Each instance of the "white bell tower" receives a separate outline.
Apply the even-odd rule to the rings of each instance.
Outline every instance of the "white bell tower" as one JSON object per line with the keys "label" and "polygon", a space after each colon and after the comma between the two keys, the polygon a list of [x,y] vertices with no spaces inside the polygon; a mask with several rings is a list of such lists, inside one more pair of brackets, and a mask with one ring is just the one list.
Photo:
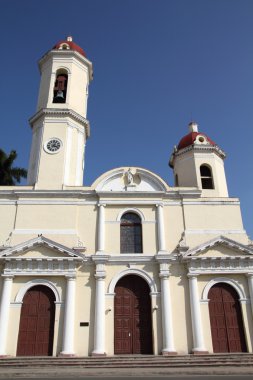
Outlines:
{"label": "white bell tower", "polygon": [[33,186],[37,189],[61,189],[66,186],[83,186],[85,145],[90,133],[89,122],[86,118],[87,110],[88,86],[93,77],[92,63],[87,59],[83,50],[69,38],[58,43],[42,57],[39,63],[41,78],[37,108],[36,114],[29,120],[33,133],[28,174],[28,184]]}
{"label": "white bell tower", "polygon": [[228,197],[227,185],[224,167],[224,160],[226,156],[223,150],[205,134],[198,131],[198,125],[194,122],[189,123],[189,133],[180,140],[178,146],[175,146],[174,151],[170,158],[169,165],[173,168],[176,187],[196,187],[202,190],[202,197]]}

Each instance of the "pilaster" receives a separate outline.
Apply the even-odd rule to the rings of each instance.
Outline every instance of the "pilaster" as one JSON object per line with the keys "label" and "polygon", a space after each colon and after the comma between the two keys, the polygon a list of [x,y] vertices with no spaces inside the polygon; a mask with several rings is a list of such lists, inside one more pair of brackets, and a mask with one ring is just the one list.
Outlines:
{"label": "pilaster", "polygon": [[59,356],[75,356],[74,347],[74,337],[75,315],[75,304],[76,282],[76,276],[66,276],[67,282],[66,289],[65,306],[64,317],[63,338],[63,342],[62,351]]}
{"label": "pilaster", "polygon": [[192,330],[193,338],[193,348],[192,350],[193,354],[205,354],[209,352],[205,349],[204,341],[202,323],[200,306],[198,290],[197,276],[195,275],[188,274],[189,282],[190,303],[191,313]]}
{"label": "pilaster", "polygon": [[2,276],[4,277],[2,293],[1,297],[0,310],[0,357],[6,356],[6,345],[8,333],[8,329],[9,315],[10,307],[11,295],[13,280],[13,276]]}

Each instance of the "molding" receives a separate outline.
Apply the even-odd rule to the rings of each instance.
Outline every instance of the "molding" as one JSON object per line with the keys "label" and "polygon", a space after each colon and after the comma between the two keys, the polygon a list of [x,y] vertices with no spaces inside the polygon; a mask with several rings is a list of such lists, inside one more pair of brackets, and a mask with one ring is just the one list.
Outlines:
{"label": "molding", "polygon": [[120,211],[117,216],[117,221],[120,222],[122,217],[124,214],[129,212],[137,214],[141,219],[142,223],[145,221],[145,217],[143,213],[143,212],[136,208],[132,208],[128,207],[130,208],[125,208],[125,209]]}
{"label": "molding", "polygon": [[[112,185],[114,189],[113,192],[128,193],[154,193],[162,193],[166,192],[168,188],[168,184],[160,177],[156,174],[146,169],[138,167],[131,167],[131,169],[134,173],[134,176],[137,175],[140,177],[141,181],[135,184],[133,189],[128,185],[123,183],[122,179],[126,174],[129,168],[130,167],[118,167],[104,173],[93,182],[92,186],[96,187],[96,190],[100,192],[110,193]],[[102,189],[107,189],[105,191]]]}
{"label": "molding", "polygon": [[33,279],[22,286],[22,287],[18,292],[15,299],[15,303],[21,303],[23,302],[23,298],[27,291],[34,286],[39,285],[41,285],[49,287],[53,292],[55,296],[55,301],[58,303],[62,302],[61,301],[59,292],[55,284],[45,279]]}
{"label": "molding", "polygon": [[216,237],[213,239],[199,245],[187,251],[182,257],[187,258],[195,256],[200,253],[201,253],[206,250],[212,248],[217,245],[220,245],[227,246],[232,249],[241,252],[245,253],[249,255],[253,255],[253,247],[247,246],[233,240],[221,235],[221,236]]}
{"label": "molding", "polygon": [[200,152],[217,153],[220,158],[225,159],[226,157],[226,155],[224,151],[217,145],[214,146],[210,144],[205,145],[199,144],[194,144],[193,142],[193,144],[185,148],[184,148],[172,153],[176,157],[177,157],[182,155],[189,151]]}
{"label": "molding", "polygon": [[[106,220],[105,223],[108,224],[115,224],[120,225],[120,220]],[[155,221],[142,221],[142,224],[157,224],[157,221],[153,220]]]}
{"label": "molding", "polygon": [[109,258],[108,262],[111,264],[123,264],[127,263],[131,265],[135,264],[144,263],[149,263],[153,261],[155,257],[154,254],[149,255],[137,254],[131,254],[133,253],[125,254],[117,253],[114,257],[113,253]]}
{"label": "molding", "polygon": [[77,231],[75,230],[70,229],[66,230],[62,229],[63,230],[57,229],[59,230],[39,229],[15,229],[14,231],[13,229],[12,235],[35,235],[41,234],[46,235],[77,235]]}
{"label": "molding", "polygon": [[70,117],[73,120],[81,124],[85,129],[87,139],[90,135],[90,125],[88,120],[73,110],[72,109],[62,108],[45,108],[40,110],[37,113],[29,119],[30,126],[33,128],[33,124],[39,120],[40,118],[44,118],[49,116],[54,117],[62,118],[66,117]]}
{"label": "molding", "polygon": [[30,250],[35,247],[38,246],[45,246],[57,251],[61,253],[65,253],[66,254],[73,259],[77,260],[81,260],[83,261],[85,260],[85,256],[79,253],[77,253],[73,250],[67,247],[49,239],[44,237],[45,236],[39,236],[37,237],[21,243],[13,247],[9,248],[5,250],[0,253],[0,258],[4,259],[9,256],[12,255]]}
{"label": "molding", "polygon": [[197,276],[202,274],[239,274],[239,273],[243,274],[247,274],[253,270],[253,257],[248,257],[236,256],[234,257],[212,257],[194,258],[188,262],[189,275],[193,276]]}
{"label": "molding", "polygon": [[239,297],[239,301],[247,301],[247,298],[245,293],[242,287],[233,279],[231,279],[227,277],[218,277],[211,279],[205,286],[203,290],[202,295],[201,301],[203,302],[207,302],[209,301],[208,296],[209,291],[211,288],[213,286],[218,283],[225,283],[233,287],[236,291]]}
{"label": "molding", "polygon": [[97,203],[96,201],[92,202],[80,201],[82,200],[74,201],[66,201],[48,200],[23,200],[15,201],[15,204],[20,205],[69,205],[67,206],[74,205],[96,205]]}
{"label": "molding", "polygon": [[213,234],[217,235],[234,234],[246,234],[246,231],[244,230],[207,230],[203,229],[199,230],[195,229],[197,230],[186,229],[184,232],[186,233],[184,234],[192,235],[196,234],[198,235]]}
{"label": "molding", "polygon": [[71,158],[71,154],[72,142],[73,134],[72,129],[68,127],[66,132],[67,134],[65,143],[66,149],[65,147],[65,152],[64,159],[65,157],[64,168],[64,176],[63,181],[64,185],[68,185],[69,181],[70,172]]}
{"label": "molding", "polygon": [[210,205],[240,205],[240,202],[237,197],[237,199],[228,199],[224,198],[227,200],[217,200],[217,198],[215,197],[216,199],[210,199],[206,200],[202,198],[201,199],[200,201],[188,201],[184,200],[182,201],[182,205],[199,205],[203,206]]}
{"label": "molding", "polygon": [[36,190],[31,186],[13,186],[6,190],[6,187],[0,185],[0,197],[15,197],[17,201],[18,198],[22,196],[26,197],[29,196],[32,198],[40,197],[39,198],[43,197],[45,198],[49,196],[53,198],[60,198],[64,197],[69,198],[73,198],[77,197],[82,199],[82,197],[89,196],[97,197],[97,195],[94,189],[90,187],[84,187],[86,186],[79,187],[75,190],[71,185],[70,189],[56,190]]}
{"label": "molding", "polygon": [[107,294],[114,294],[115,292],[115,287],[118,281],[123,277],[127,275],[136,275],[142,277],[148,284],[150,288],[150,291],[152,295],[158,293],[156,284],[154,280],[148,273],[143,270],[139,269],[133,269],[129,268],[131,269],[126,269],[116,274],[110,282],[109,287],[108,285],[108,290]]}
{"label": "molding", "polygon": [[4,276],[10,275],[13,276],[32,276],[30,275],[39,276],[76,276],[76,261],[72,258],[55,257],[51,258],[26,258],[18,257],[16,258],[10,257],[5,259]]}

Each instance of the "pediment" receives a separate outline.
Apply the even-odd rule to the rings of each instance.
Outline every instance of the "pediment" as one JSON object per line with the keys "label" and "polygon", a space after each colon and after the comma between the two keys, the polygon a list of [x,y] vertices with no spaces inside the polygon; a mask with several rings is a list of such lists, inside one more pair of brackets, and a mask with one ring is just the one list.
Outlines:
{"label": "pediment", "polygon": [[110,171],[105,173],[96,180],[92,185],[96,191],[113,191],[117,192],[134,191],[140,192],[161,191],[165,191],[168,189],[168,185],[157,175],[145,169],[137,167],[121,167]]}
{"label": "pediment", "polygon": [[184,258],[197,257],[214,257],[212,258],[218,257],[222,258],[229,257],[235,257],[248,256],[253,255],[253,250],[252,246],[244,245],[226,237],[220,236],[204,243],[189,250],[184,254]]}
{"label": "pediment", "polygon": [[36,238],[26,241],[15,246],[7,249],[1,252],[0,258],[22,258],[27,259],[31,258],[36,259],[50,259],[54,258],[61,259],[59,258],[68,259],[74,259],[83,260],[85,256],[67,247],[56,242],[41,236],[36,237]]}

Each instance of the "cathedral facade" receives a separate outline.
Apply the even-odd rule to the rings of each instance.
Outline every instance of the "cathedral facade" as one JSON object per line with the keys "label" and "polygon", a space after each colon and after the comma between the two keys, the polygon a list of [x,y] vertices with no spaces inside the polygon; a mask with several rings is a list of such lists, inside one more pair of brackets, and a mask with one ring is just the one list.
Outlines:
{"label": "cathedral facade", "polygon": [[154,172],[138,167],[119,167],[103,174],[90,186],[83,186],[85,147],[90,131],[90,124],[86,117],[87,111],[88,87],[93,78],[93,69],[83,50],[70,37],[58,43],[39,60],[41,79],[36,113],[30,120],[32,140],[27,186],[0,187],[0,275],[0,356],[71,356],[140,354],[171,355],[253,351],[253,247],[243,227],[239,198],[229,198],[224,167],[225,152],[204,133],[200,132],[196,123],[190,122],[188,132],[173,149],[169,162],[175,176],[175,186],[170,186]]}

